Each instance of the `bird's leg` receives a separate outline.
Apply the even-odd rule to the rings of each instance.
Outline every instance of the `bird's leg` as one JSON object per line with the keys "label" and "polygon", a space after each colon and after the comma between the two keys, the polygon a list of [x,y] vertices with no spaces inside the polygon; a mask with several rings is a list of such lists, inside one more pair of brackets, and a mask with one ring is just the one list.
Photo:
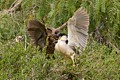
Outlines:
{"label": "bird's leg", "polygon": [[75,65],[75,58],[74,60],[75,52],[71,57],[70,55],[73,65],[74,67]]}

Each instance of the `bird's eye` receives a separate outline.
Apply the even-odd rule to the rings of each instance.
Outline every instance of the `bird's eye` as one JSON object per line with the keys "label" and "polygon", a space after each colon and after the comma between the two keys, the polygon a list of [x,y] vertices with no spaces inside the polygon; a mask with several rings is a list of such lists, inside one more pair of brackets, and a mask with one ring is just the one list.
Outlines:
{"label": "bird's eye", "polygon": [[68,40],[64,41],[67,43],[65,44],[68,44]]}
{"label": "bird's eye", "polygon": [[55,31],[55,34],[58,34],[58,31]]}

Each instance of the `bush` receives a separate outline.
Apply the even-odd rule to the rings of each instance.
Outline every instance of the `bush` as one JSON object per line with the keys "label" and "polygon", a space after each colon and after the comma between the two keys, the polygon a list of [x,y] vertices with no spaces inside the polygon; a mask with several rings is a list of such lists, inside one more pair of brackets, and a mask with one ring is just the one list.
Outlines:
{"label": "bush", "polygon": [[[72,80],[79,80],[83,78],[86,80],[119,80],[120,78],[120,66],[119,68],[120,62],[120,54],[119,50],[120,42],[119,38],[120,34],[120,27],[119,29],[120,23],[120,4],[119,0],[110,0],[112,1],[106,0],[59,0],[33,0],[29,1],[27,0],[23,0],[21,5],[21,9],[10,14],[5,13],[5,10],[9,8],[13,2],[15,0],[1,0],[0,3],[0,36],[0,75],[0,79],[12,79],[10,80],[19,79],[32,79],[59,80],[71,79]],[[76,67],[71,66],[71,61],[69,60],[66,61],[63,56],[59,55],[59,53],[55,52],[54,57],[55,55],[55,59],[46,59],[45,51],[45,49],[41,55],[39,51],[38,52],[38,48],[34,48],[33,46],[29,45],[27,45],[27,50],[26,47],[26,43],[24,40],[20,43],[16,43],[14,40],[15,37],[19,35],[23,36],[27,36],[26,31],[27,22],[31,19],[36,19],[42,22],[44,22],[47,27],[49,26],[56,27],[60,26],[61,25],[69,19],[79,7],[84,7],[88,12],[90,16],[89,34],[88,44],[86,48],[80,56],[76,57],[77,65]],[[29,39],[26,38],[25,39],[28,43]],[[66,29],[63,31],[67,33]]]}

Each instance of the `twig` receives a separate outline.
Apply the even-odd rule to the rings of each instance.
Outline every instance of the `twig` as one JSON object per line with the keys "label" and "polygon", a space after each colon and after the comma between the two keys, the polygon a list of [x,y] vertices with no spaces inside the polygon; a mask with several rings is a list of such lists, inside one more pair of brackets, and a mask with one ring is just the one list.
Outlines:
{"label": "twig", "polygon": [[67,23],[66,21],[64,24],[56,29],[57,30],[59,31],[66,27]]}
{"label": "twig", "polygon": [[120,50],[113,44],[110,42],[109,41],[109,45],[110,45],[119,53]]}
{"label": "twig", "polygon": [[24,35],[25,41],[24,50],[28,49],[27,48],[27,38],[26,34]]}
{"label": "twig", "polygon": [[18,0],[15,0],[12,4],[9,9],[13,7],[17,1]]}
{"label": "twig", "polygon": [[23,0],[15,0],[8,10],[8,13],[15,11],[20,5],[22,1]]}

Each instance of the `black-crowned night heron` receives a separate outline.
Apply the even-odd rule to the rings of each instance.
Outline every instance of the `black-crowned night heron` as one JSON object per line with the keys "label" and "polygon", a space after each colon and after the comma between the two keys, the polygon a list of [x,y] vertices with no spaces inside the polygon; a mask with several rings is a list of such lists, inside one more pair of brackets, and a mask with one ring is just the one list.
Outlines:
{"label": "black-crowned night heron", "polygon": [[64,35],[65,36],[60,37],[60,38],[56,44],[55,46],[55,50],[58,51],[68,57],[71,58],[72,62],[73,62],[73,66],[75,66],[75,64],[74,57],[77,52],[78,52],[80,53],[82,49],[84,49],[86,47],[88,34],[89,18],[89,16],[85,10],[86,9],[80,8],[73,14],[75,15],[71,16],[73,17],[69,19],[67,23],[68,35],[68,37]]}
{"label": "black-crowned night heron", "polygon": [[[41,23],[38,21],[34,20],[30,20],[28,26],[27,31],[30,36],[31,39],[34,44],[40,46],[40,50],[41,49],[45,46],[46,42],[47,35],[49,37],[48,39],[48,43],[46,51],[47,54],[53,54],[54,52],[54,48],[57,52],[58,51],[68,57],[72,59],[73,65],[75,65],[74,57],[77,52],[81,53],[82,50],[86,47],[88,34],[89,18],[89,16],[85,10],[86,9],[80,8],[79,8],[69,20],[61,26],[56,29],[54,28],[45,28],[45,25]],[[69,36],[63,35],[59,38],[59,41],[57,38],[60,33],[58,32],[61,30],[66,26],[67,23],[68,35]],[[56,40],[58,40],[57,43],[56,42],[55,44]]]}

